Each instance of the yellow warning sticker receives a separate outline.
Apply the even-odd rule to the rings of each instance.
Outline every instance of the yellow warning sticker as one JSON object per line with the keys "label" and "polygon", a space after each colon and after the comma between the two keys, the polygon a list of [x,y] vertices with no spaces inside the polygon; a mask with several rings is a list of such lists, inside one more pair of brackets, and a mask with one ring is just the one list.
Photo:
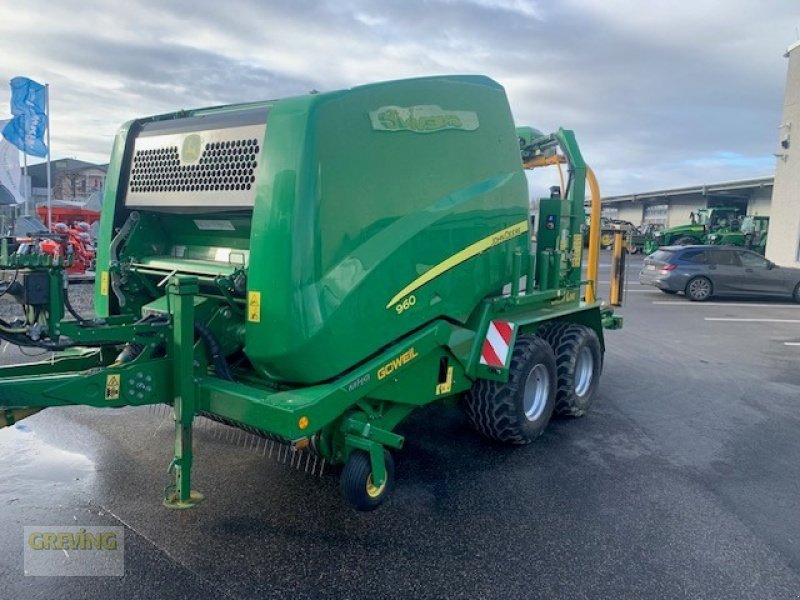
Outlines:
{"label": "yellow warning sticker", "polygon": [[573,234],[572,261],[572,266],[578,268],[581,264],[581,260],[583,249],[583,235],[579,233]]}
{"label": "yellow warning sticker", "polygon": [[109,275],[107,271],[101,272],[100,291],[101,295],[106,296],[108,295],[109,281]]}
{"label": "yellow warning sticker", "polygon": [[248,321],[257,323],[260,322],[261,304],[261,293],[257,291],[248,291],[247,316]]}
{"label": "yellow warning sticker", "polygon": [[121,383],[121,375],[117,374],[109,374],[106,379],[105,394],[105,400],[119,400]]}

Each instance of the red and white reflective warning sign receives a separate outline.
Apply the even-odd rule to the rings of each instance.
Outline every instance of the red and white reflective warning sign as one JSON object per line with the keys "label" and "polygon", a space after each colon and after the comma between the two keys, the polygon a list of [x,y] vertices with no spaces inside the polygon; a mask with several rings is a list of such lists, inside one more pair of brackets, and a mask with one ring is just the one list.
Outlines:
{"label": "red and white reflective warning sign", "polygon": [[482,347],[481,354],[480,363],[488,366],[504,368],[510,351],[515,324],[503,321],[491,321]]}

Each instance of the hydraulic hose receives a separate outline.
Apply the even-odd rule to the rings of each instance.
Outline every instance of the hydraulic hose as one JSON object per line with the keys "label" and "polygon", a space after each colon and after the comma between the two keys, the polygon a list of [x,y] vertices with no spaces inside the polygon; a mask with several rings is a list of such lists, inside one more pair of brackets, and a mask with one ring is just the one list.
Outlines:
{"label": "hydraulic hose", "polygon": [[112,262],[118,262],[119,258],[118,253],[121,245],[129,235],[134,226],[139,222],[139,213],[135,212],[132,212],[114,237],[110,245],[109,252],[109,257]]}
{"label": "hydraulic hose", "polygon": [[560,161],[556,163],[557,167],[560,181],[561,195],[562,199],[566,194],[566,187],[564,174],[563,169],[561,165],[562,164]]}
{"label": "hydraulic hose", "polygon": [[19,269],[15,269],[14,275],[11,281],[9,282],[5,282],[6,284],[2,291],[1,293],[0,291],[0,297],[4,296],[15,283],[16,283],[19,271]]}
{"label": "hydraulic hose", "polygon": [[231,381],[233,381],[233,376],[222,352],[221,346],[211,331],[205,324],[195,322],[194,327],[194,331],[204,342],[216,372],[221,378]]}
{"label": "hydraulic hose", "polygon": [[[116,265],[119,261],[119,249],[124,242],[130,235],[135,226],[138,224],[140,216],[138,212],[132,212],[112,240],[109,249],[109,261],[111,265]],[[111,282],[111,288],[117,300],[120,307],[126,306],[126,301],[119,278],[119,274],[113,270],[110,274]]]}
{"label": "hydraulic hose", "polygon": [[76,319],[81,326],[83,326],[91,324],[91,321],[83,317],[76,311],[72,305],[69,297],[68,286],[68,280],[65,272],[64,289],[64,303],[65,307],[72,317]]}

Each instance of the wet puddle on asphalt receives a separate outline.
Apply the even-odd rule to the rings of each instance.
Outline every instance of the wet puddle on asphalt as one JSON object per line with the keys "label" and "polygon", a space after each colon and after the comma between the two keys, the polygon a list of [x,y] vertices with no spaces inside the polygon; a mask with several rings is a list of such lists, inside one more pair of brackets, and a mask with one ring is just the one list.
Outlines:
{"label": "wet puddle on asphalt", "polygon": [[50,491],[55,487],[62,489],[83,487],[93,481],[95,474],[95,463],[83,454],[63,450],[44,441],[29,423],[21,422],[13,426],[0,429],[0,455],[3,465],[0,475],[0,505],[16,502],[25,496],[40,495],[45,487]]}

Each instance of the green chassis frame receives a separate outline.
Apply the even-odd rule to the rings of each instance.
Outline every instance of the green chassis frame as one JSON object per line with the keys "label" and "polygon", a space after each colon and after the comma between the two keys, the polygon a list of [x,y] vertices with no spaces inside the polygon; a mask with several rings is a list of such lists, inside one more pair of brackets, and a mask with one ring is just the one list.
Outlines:
{"label": "green chassis frame", "polygon": [[[313,441],[316,451],[333,463],[345,462],[354,450],[366,451],[370,457],[374,484],[379,487],[385,480],[384,447],[400,449],[405,439],[392,430],[418,406],[451,399],[468,390],[476,378],[507,381],[509,368],[492,368],[480,364],[480,350],[491,320],[498,319],[514,323],[516,334],[534,332],[544,321],[561,320],[584,324],[595,330],[602,341],[602,328],[621,328],[622,320],[603,304],[582,302],[579,297],[582,282],[572,271],[568,277],[554,272],[562,262],[550,251],[515,257],[513,281],[518,282],[524,265],[531,276],[536,265],[554,289],[533,290],[533,276],[527,291],[514,284],[510,295],[484,299],[463,328],[446,321],[435,321],[403,338],[378,355],[328,383],[293,389],[279,389],[255,377],[234,382],[210,375],[201,342],[194,342],[195,300],[200,292],[196,276],[172,275],[166,288],[166,306],[169,319],[158,322],[136,321],[131,317],[112,317],[88,324],[64,319],[64,261],[39,256],[11,256],[0,268],[47,271],[51,296],[47,311],[47,331],[50,339],[68,338],[86,347],[61,350],[49,361],[0,368],[0,428],[46,407],[77,405],[107,408],[172,403],[175,414],[175,449],[169,472],[175,472],[175,486],[168,486],[164,505],[175,508],[191,507],[203,498],[191,490],[192,428],[195,415],[210,414],[233,424],[241,424],[302,449]],[[548,138],[548,145],[558,143],[570,158],[573,176],[581,179],[564,200],[583,210],[583,164],[571,133],[562,131]],[[146,349],[130,362],[114,362],[121,345],[128,343],[142,344]]]}

